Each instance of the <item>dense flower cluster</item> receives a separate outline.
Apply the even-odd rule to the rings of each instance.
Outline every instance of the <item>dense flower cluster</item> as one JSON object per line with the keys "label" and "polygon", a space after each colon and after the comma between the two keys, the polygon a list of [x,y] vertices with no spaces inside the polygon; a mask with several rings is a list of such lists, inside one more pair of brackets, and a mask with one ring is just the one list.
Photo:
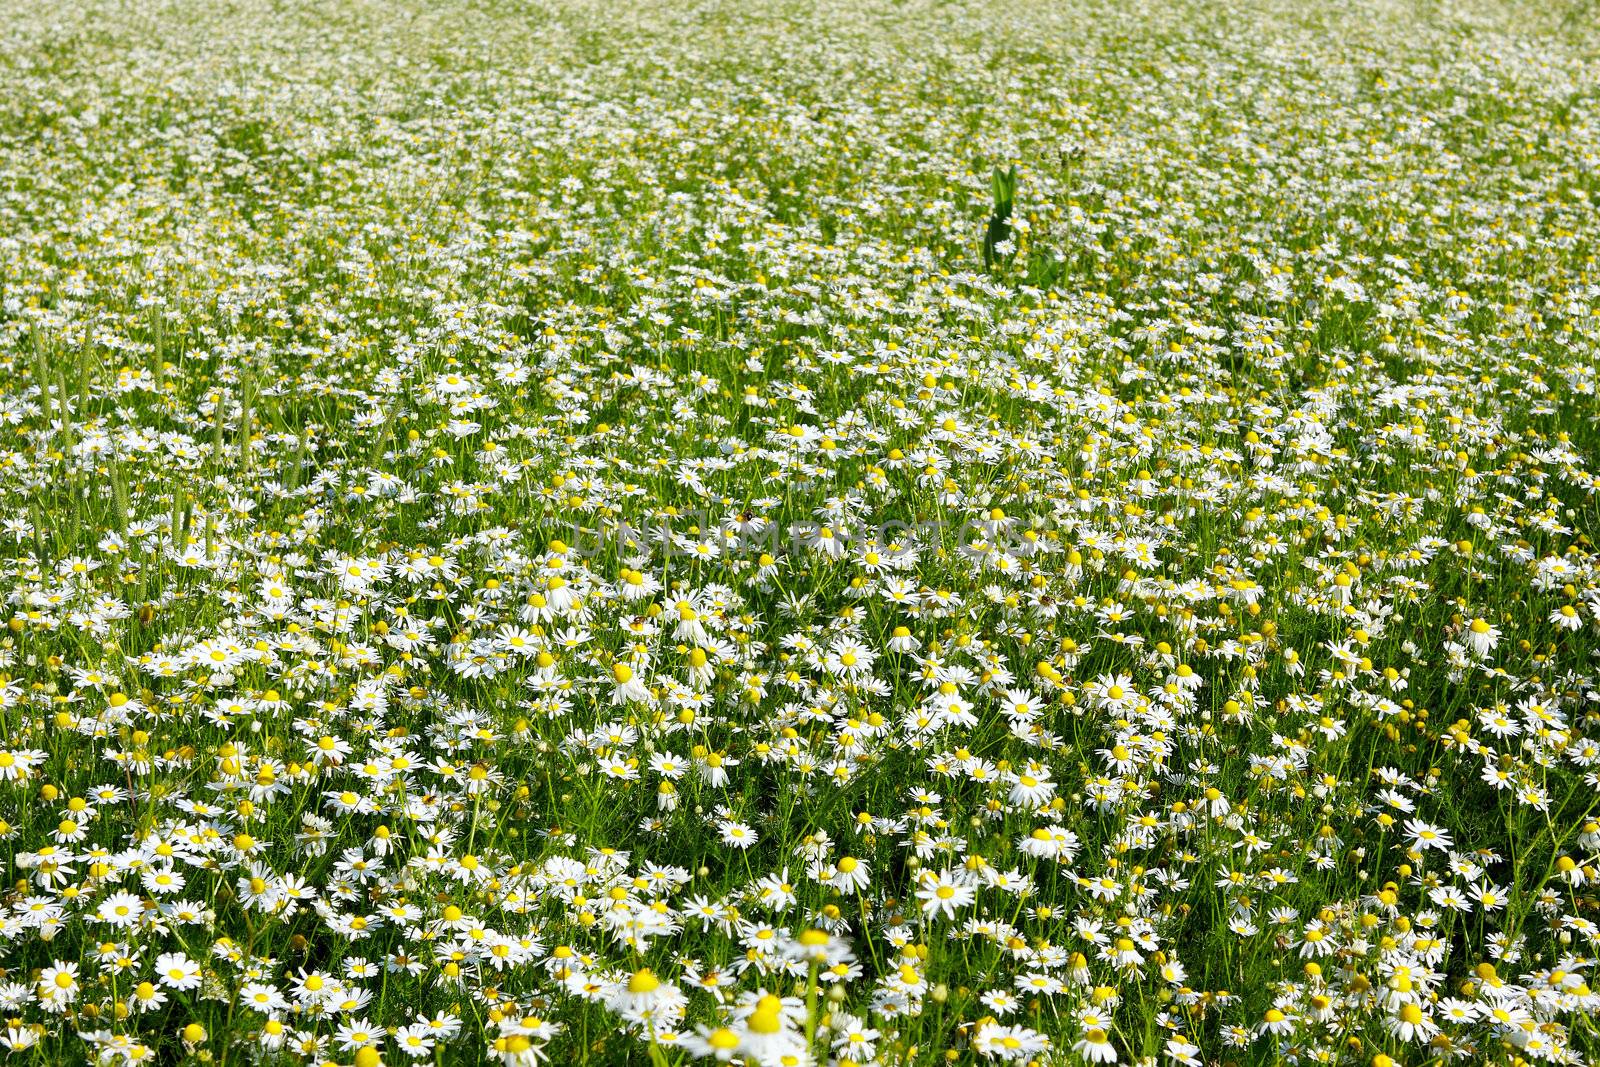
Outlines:
{"label": "dense flower cluster", "polygon": [[[1553,21],[1373,5],[1048,5],[996,0],[701,4],[239,3],[12,5],[0,33],[8,87],[0,99],[0,830],[11,871],[0,902],[0,1045],[37,1063],[723,1062],[755,1067],[927,1063],[1594,1063],[1600,926],[1600,403],[1599,63]],[[985,240],[992,170],[1016,165],[1015,212]]]}

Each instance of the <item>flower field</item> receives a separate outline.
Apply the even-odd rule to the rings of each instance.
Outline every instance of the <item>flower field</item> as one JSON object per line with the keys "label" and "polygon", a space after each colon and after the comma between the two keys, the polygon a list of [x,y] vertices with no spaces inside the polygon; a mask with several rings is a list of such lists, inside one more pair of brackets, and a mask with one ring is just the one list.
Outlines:
{"label": "flower field", "polygon": [[61,6],[5,0],[0,52],[0,732],[0,1044],[17,1064],[738,1064],[749,1067],[975,1064],[1600,1064],[1600,20],[1592,5],[1034,0],[641,1],[95,0]]}

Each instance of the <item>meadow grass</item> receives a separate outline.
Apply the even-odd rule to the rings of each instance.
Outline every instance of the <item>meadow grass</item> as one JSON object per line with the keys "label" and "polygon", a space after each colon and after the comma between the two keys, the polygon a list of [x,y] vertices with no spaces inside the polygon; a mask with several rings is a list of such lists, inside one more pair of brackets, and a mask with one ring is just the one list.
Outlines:
{"label": "meadow grass", "polygon": [[1600,71],[1590,6],[936,0],[606,4],[91,0],[68,7],[5,3],[0,39],[0,761],[0,1041],[18,1063],[633,1064],[1393,1064],[1597,1062],[1594,942],[1600,934],[1599,411]]}

